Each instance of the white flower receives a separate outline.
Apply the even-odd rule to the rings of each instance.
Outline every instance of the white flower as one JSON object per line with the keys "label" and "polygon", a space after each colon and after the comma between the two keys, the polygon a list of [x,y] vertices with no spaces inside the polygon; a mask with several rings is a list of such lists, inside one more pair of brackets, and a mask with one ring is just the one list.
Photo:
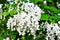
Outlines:
{"label": "white flower", "polygon": [[60,8],[60,4],[57,4],[57,7]]}
{"label": "white flower", "polygon": [[19,38],[16,40],[21,40]]}
{"label": "white flower", "polygon": [[60,8],[60,5],[57,1],[57,7]]}
{"label": "white flower", "polygon": [[4,4],[0,4],[0,8],[2,8],[2,5]]}
{"label": "white flower", "polygon": [[9,36],[8,38],[7,36],[6,40],[10,40]]}
{"label": "white flower", "polygon": [[58,21],[58,24],[60,24],[60,21]]}
{"label": "white flower", "polygon": [[22,9],[21,13],[19,13],[13,16],[15,17],[11,18],[10,16],[10,19],[8,19],[7,27],[13,31],[16,30],[18,31],[19,35],[25,35],[25,31],[29,32],[30,30],[31,32],[29,34],[35,35],[35,33],[38,29],[39,31],[39,22],[38,22],[41,16],[41,14],[42,10],[36,5],[35,5],[32,3],[23,3],[22,7],[21,7]]}
{"label": "white flower", "polygon": [[47,4],[47,1],[45,0],[44,3],[45,4]]}
{"label": "white flower", "polygon": [[[46,40],[48,40],[47,36],[48,37],[52,40],[54,40],[54,36],[56,35],[57,37],[60,33],[60,29],[57,23],[51,24],[53,23],[50,24],[47,22],[46,21],[43,27],[44,28],[48,29],[47,30],[47,31]],[[56,34],[54,34],[55,32]],[[43,25],[43,24],[42,23],[42,25]]]}
{"label": "white flower", "polygon": [[8,37],[5,38],[5,39],[2,40],[10,40],[10,38]]}
{"label": "white flower", "polygon": [[5,40],[4,38],[3,40]]}
{"label": "white flower", "polygon": [[57,15],[60,16],[60,14]]}

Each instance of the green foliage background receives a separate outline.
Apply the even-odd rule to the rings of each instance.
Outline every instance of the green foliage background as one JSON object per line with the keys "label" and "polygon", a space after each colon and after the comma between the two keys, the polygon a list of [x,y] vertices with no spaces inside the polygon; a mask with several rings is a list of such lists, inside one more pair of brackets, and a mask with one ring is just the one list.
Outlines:
{"label": "green foliage background", "polygon": [[[33,36],[32,35],[28,36],[28,34],[25,35],[24,37],[22,37],[18,35],[18,32],[17,31],[12,31],[7,29],[6,24],[9,18],[9,17],[13,17],[13,15],[15,15],[17,13],[17,10],[15,8],[17,6],[18,3],[17,4],[8,4],[6,6],[3,6],[3,8],[2,8],[5,11],[1,13],[0,16],[3,16],[3,18],[2,19],[0,19],[0,40],[2,40],[8,36],[11,38],[13,38],[14,40],[17,40],[17,38],[20,38],[21,40],[33,40]],[[60,8],[59,8],[56,6],[56,2],[59,2],[60,3],[60,0],[46,0],[47,1],[47,4],[42,3],[44,2],[44,0],[30,0],[31,3],[33,2],[34,4],[37,4],[45,12],[41,14],[41,19],[40,20],[43,22],[43,21],[49,21],[50,23],[57,23],[60,20],[60,15],[57,15],[60,14]],[[37,34],[40,32],[42,32],[42,34],[39,35],[37,35],[37,38],[35,40],[45,40],[45,36],[46,36],[46,31],[43,31],[41,27],[39,31],[37,31]],[[9,7],[13,7],[14,9],[12,11],[9,12],[8,9],[9,9]],[[4,0],[3,1],[0,1],[0,5],[1,3],[5,4],[7,1],[4,1]],[[27,0],[24,0],[25,2],[27,2]],[[21,12],[21,9],[18,11]],[[4,17],[6,17],[4,18]],[[3,2],[4,2],[4,3]]]}

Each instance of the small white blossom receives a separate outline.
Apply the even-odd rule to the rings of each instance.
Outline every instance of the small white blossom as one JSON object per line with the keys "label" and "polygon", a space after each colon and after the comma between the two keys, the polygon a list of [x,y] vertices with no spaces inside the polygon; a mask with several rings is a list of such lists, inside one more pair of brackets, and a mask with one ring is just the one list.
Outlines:
{"label": "small white blossom", "polygon": [[19,40],[19,39],[20,38],[16,39]]}
{"label": "small white blossom", "polygon": [[57,15],[60,16],[60,14]]}
{"label": "small white blossom", "polygon": [[58,21],[58,24],[60,24],[60,21]]}
{"label": "small white blossom", "polygon": [[5,38],[5,39],[2,40],[10,40],[10,38],[8,37]]}
{"label": "small white blossom", "polygon": [[8,38],[7,36],[6,40],[10,40],[9,36]]}
{"label": "small white blossom", "polygon": [[0,8],[2,8],[2,5],[4,4],[0,4]]}
{"label": "small white blossom", "polygon": [[60,4],[58,2],[56,3],[58,8],[60,8]]}
{"label": "small white blossom", "polygon": [[47,1],[45,0],[44,3],[45,4],[47,4]]}

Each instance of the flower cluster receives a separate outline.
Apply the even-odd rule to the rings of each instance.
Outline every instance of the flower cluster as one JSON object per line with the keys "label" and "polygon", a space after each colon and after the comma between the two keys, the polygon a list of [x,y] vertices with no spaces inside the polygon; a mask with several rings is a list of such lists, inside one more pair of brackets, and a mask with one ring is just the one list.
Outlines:
{"label": "flower cluster", "polygon": [[[46,35],[47,34],[46,36],[46,40],[50,40],[48,39],[52,40],[55,40],[56,36],[58,39],[60,34],[60,29],[57,23],[53,24],[52,23],[50,24],[47,22],[46,22],[42,24],[44,29],[45,29],[46,27],[47,31]],[[44,25],[43,26],[43,24],[44,24]]]}
{"label": "flower cluster", "polygon": [[20,14],[19,12],[16,16],[15,14],[13,18],[11,16],[9,20],[8,18],[7,26],[9,30],[10,28],[12,31],[17,30],[19,33],[19,35],[24,35],[25,33],[26,32],[30,34],[35,35],[35,31],[39,30],[39,22],[38,22],[41,16],[41,14],[42,10],[36,5],[35,5],[32,3],[23,3],[22,7],[21,5],[22,10]]}

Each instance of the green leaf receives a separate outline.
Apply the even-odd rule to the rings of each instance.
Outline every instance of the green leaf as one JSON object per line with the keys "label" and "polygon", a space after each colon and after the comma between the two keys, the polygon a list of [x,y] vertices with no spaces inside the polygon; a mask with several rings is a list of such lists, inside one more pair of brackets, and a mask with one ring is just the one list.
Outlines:
{"label": "green leaf", "polygon": [[3,36],[0,36],[0,40],[3,40],[4,39]]}
{"label": "green leaf", "polygon": [[18,12],[14,9],[15,10],[13,10],[8,13],[12,16]]}
{"label": "green leaf", "polygon": [[49,2],[53,2],[53,0],[46,0]]}

